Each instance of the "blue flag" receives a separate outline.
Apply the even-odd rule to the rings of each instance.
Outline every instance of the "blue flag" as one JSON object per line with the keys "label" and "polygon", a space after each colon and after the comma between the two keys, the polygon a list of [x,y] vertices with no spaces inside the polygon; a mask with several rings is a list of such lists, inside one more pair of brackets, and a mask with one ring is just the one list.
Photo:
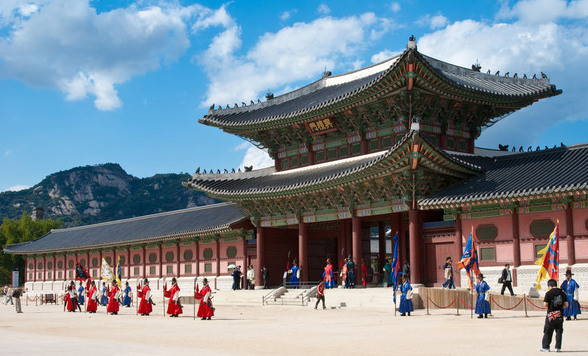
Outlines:
{"label": "blue flag", "polygon": [[469,238],[464,249],[463,255],[461,259],[458,263],[458,268],[464,268],[468,277],[469,281],[470,287],[473,287],[471,272],[474,272],[474,277],[480,273],[479,266],[479,262],[477,248],[476,244],[477,242],[477,237],[475,236],[475,232],[472,225],[472,230],[470,234]]}
{"label": "blue flag", "polygon": [[399,247],[399,236],[397,231],[393,239],[393,256],[392,267],[391,274],[392,272],[393,291],[394,301],[396,296],[396,291],[398,287],[399,281],[400,268]]}

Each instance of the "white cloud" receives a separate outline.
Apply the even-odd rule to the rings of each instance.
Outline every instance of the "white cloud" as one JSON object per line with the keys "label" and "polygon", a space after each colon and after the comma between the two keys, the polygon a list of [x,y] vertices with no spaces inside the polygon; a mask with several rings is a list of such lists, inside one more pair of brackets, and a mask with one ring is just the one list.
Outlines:
{"label": "white cloud", "polygon": [[379,38],[392,28],[392,23],[385,19],[379,18],[372,13],[366,13],[361,15],[342,18],[323,17],[308,23],[300,22],[284,28],[275,33],[267,33],[260,37],[256,45],[242,57],[235,54],[240,47],[240,26],[232,25],[216,36],[206,52],[199,58],[199,62],[204,66],[210,81],[206,100],[201,104],[205,108],[214,102],[222,105],[259,98],[268,88],[277,94],[296,81],[318,79],[325,67],[331,69],[351,69],[357,62],[357,56],[366,43]]}
{"label": "white cloud", "polygon": [[[196,16],[201,27],[210,22],[226,23],[222,16],[198,5],[186,7],[165,3],[159,6],[149,6],[143,7],[136,5],[99,13],[90,5],[89,0],[13,1],[0,6],[0,29],[9,34],[0,38],[0,77],[12,78],[33,86],[57,89],[65,93],[66,100],[80,100],[93,95],[96,108],[103,110],[113,110],[123,105],[114,87],[134,77],[156,69],[163,63],[173,61],[185,53],[190,44],[187,37],[185,21]],[[202,18],[210,14],[218,16],[211,18]]]}
{"label": "white cloud", "polygon": [[402,52],[395,51],[385,50],[380,52],[373,55],[372,54],[371,61],[373,63],[378,63],[391,58],[401,53]]}
{"label": "white cloud", "polygon": [[395,13],[400,11],[401,10],[401,6],[398,2],[395,2],[391,3],[390,7],[393,12],[395,12]]}
{"label": "white cloud", "polygon": [[322,3],[321,3],[318,8],[317,11],[319,14],[326,15],[330,14],[331,10],[326,4]]}
{"label": "white cloud", "polygon": [[[578,5],[571,4],[565,9],[554,9],[559,15],[544,18],[542,23],[529,23],[527,17],[515,18],[514,22],[501,22],[490,24],[469,20],[452,23],[442,30],[428,34],[420,38],[418,42],[419,51],[445,61],[467,67],[479,60],[484,72],[489,69],[494,73],[499,70],[503,74],[509,71],[511,76],[516,72],[521,78],[524,72],[530,77],[543,71],[548,75],[552,83],[565,92],[558,97],[545,99],[508,117],[483,133],[477,144],[490,147],[496,147],[497,143],[528,146],[534,144],[536,140],[543,132],[559,122],[567,120],[588,120],[585,96],[588,74],[585,70],[585,65],[588,61],[588,30],[585,19],[574,21],[578,14],[570,15],[569,8]],[[513,14],[519,17],[519,11],[530,3],[526,1],[514,6]],[[559,17],[561,21],[551,21]],[[503,8],[501,16],[505,13]]]}
{"label": "white cloud", "polygon": [[8,188],[7,191],[11,191],[15,192],[23,190],[31,188],[29,187],[31,186],[23,185],[16,185]]}
{"label": "white cloud", "polygon": [[284,21],[290,18],[291,14],[290,11],[286,11],[284,12],[280,15],[280,19],[283,21]]}
{"label": "white cloud", "polygon": [[274,162],[266,151],[260,149],[248,142],[244,142],[235,148],[237,150],[246,150],[244,158],[239,167],[241,168],[247,166],[253,166],[254,169],[258,169],[273,166]]}
{"label": "white cloud", "polygon": [[429,14],[426,14],[418,19],[416,22],[419,26],[428,27],[431,29],[436,29],[445,27],[448,23],[448,19],[445,16],[441,15],[435,15],[433,16]]}

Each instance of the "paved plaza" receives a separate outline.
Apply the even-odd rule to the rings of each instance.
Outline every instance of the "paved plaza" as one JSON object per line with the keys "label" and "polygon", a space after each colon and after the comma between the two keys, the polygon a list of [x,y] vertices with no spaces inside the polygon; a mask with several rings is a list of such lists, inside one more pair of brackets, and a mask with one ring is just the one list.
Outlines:
{"label": "paved plaza", "polygon": [[[180,318],[162,318],[163,306],[158,302],[152,315],[148,317],[135,316],[135,308],[122,308],[118,316],[106,315],[104,307],[100,307],[97,314],[63,312],[63,305],[24,305],[24,314],[16,314],[13,306],[0,305],[0,337],[3,353],[11,355],[59,355],[77,353],[88,355],[110,355],[116,353],[127,355],[301,355],[389,355],[402,353],[408,355],[518,355],[539,354],[544,312],[531,312],[527,318],[521,311],[494,311],[493,316],[485,320],[471,319],[468,311],[461,310],[460,316],[455,316],[455,310],[431,310],[431,315],[427,315],[425,310],[418,310],[410,317],[394,316],[393,308],[384,306],[375,295],[382,295],[382,289],[327,291],[327,310],[313,310],[314,304],[306,306],[261,305],[261,297],[265,291],[226,291],[217,293],[216,315],[211,321],[193,320],[193,305],[186,305]],[[564,323],[563,351],[577,355],[588,354],[588,342],[586,336],[588,322],[582,314],[580,320]],[[342,308],[339,300],[345,297],[346,292],[350,301]],[[329,292],[337,299],[337,305],[329,304]],[[355,302],[358,300],[373,301],[366,304]]]}

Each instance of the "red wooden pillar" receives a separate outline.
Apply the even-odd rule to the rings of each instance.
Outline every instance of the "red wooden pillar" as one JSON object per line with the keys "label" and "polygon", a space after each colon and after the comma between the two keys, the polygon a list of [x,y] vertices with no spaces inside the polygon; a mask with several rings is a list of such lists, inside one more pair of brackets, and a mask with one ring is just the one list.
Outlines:
{"label": "red wooden pillar", "polygon": [[410,253],[411,283],[418,284],[422,281],[421,277],[420,258],[420,253],[421,243],[419,233],[419,217],[418,210],[414,209],[409,209],[409,241]]}
{"label": "red wooden pillar", "polygon": [[408,261],[408,253],[406,239],[406,232],[405,228],[402,223],[402,212],[394,214],[393,224],[396,224],[399,235],[399,254],[400,264],[403,265]]}
{"label": "red wooden pillar", "polygon": [[56,262],[56,255],[54,252],[53,257],[53,281],[55,281],[57,280],[57,276],[56,271],[57,271]]}
{"label": "red wooden pillar", "polygon": [[43,282],[47,281],[46,280],[47,271],[46,264],[46,255],[43,255]]}
{"label": "red wooden pillar", "polygon": [[513,207],[513,211],[511,215],[512,230],[513,242],[513,263],[514,267],[518,267],[521,265],[520,250],[520,245],[519,222],[519,218],[518,214],[517,207]]}
{"label": "red wooden pillar", "polygon": [[566,225],[567,229],[566,233],[566,238],[568,250],[568,266],[574,265],[576,263],[575,254],[575,239],[573,215],[573,203],[569,202],[567,206],[566,213]]}
{"label": "red wooden pillar", "polygon": [[197,277],[200,275],[199,264],[200,263],[199,258],[199,242],[197,239],[194,243],[195,247],[195,256],[195,276]]}
{"label": "red wooden pillar", "polygon": [[[382,269],[385,264],[387,250],[386,252],[386,246],[385,225],[383,221],[379,221],[378,224],[378,240],[379,246],[378,248],[379,252],[378,265],[378,269],[377,273],[381,273]],[[394,233],[391,229],[391,234],[393,235]]]}
{"label": "red wooden pillar", "polygon": [[308,231],[307,224],[300,222],[299,225],[299,242],[298,246],[299,254],[299,267],[301,271],[301,282],[308,282],[308,271],[309,267],[308,262]]}
{"label": "red wooden pillar", "polygon": [[257,280],[261,280],[262,271],[261,270],[265,263],[265,241],[264,243],[266,229],[264,227],[258,226],[256,230],[256,242],[257,264],[255,267],[255,273]]}
{"label": "red wooden pillar", "polygon": [[176,261],[177,267],[177,272],[176,274],[179,278],[181,276],[181,272],[180,270],[181,266],[180,259],[180,243],[178,240],[176,243],[176,255],[177,263]]}
{"label": "red wooden pillar", "polygon": [[361,269],[362,247],[361,224],[361,219],[357,217],[352,217],[352,256],[356,266],[356,281],[360,280],[359,276],[361,276]]}
{"label": "red wooden pillar", "polygon": [[[131,277],[131,250],[129,245],[127,248],[127,257],[126,261],[127,269],[127,275],[126,273],[127,279],[130,279]],[[88,262],[89,260],[89,253],[88,255]]]}
{"label": "red wooden pillar", "polygon": [[[247,237],[243,236],[241,238],[243,254],[243,265],[249,265],[247,250],[247,243],[246,238]],[[261,280],[260,278],[261,276],[256,273],[255,272],[256,280]],[[260,269],[264,266],[259,266],[259,270]],[[255,271],[255,266],[254,269]]]}
{"label": "red wooden pillar", "polygon": [[159,255],[159,278],[161,279],[163,276],[163,264],[162,247],[163,243],[161,243],[158,245]]}

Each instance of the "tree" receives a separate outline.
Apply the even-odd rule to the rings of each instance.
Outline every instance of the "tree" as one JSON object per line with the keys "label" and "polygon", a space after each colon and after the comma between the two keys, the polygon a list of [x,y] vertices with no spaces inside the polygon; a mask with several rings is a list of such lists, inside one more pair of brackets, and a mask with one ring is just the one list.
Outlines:
{"label": "tree", "polygon": [[24,275],[25,271],[24,260],[21,256],[8,254],[3,251],[4,247],[9,244],[23,243],[41,237],[46,234],[51,230],[61,227],[62,223],[60,220],[44,219],[38,220],[34,220],[25,211],[20,220],[12,220],[5,217],[0,228],[0,284],[9,284],[11,281],[11,271],[18,269],[20,272],[20,283],[24,282]]}

